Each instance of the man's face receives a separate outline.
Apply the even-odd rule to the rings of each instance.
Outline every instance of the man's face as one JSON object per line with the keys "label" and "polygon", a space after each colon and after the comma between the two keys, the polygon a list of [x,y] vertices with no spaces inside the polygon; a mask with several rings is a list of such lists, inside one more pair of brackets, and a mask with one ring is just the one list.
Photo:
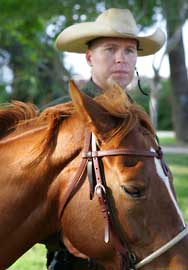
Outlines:
{"label": "man's face", "polygon": [[112,38],[100,38],[93,42],[89,49],[86,52],[86,59],[88,63],[91,67],[91,72],[93,81],[100,87],[105,90],[107,86],[107,81],[110,79],[114,80],[124,88],[132,81],[134,74],[134,70],[137,58],[137,44],[136,40],[132,39]]}

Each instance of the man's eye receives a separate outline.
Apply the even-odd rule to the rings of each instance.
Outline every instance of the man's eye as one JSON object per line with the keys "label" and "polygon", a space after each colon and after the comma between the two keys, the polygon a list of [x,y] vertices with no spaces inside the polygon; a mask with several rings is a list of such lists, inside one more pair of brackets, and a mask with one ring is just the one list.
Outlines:
{"label": "man's eye", "polygon": [[112,47],[108,47],[107,46],[106,51],[110,51],[110,52],[114,51],[114,48]]}
{"label": "man's eye", "polygon": [[130,54],[135,54],[136,53],[136,49],[134,48],[128,48],[127,47],[126,52]]}

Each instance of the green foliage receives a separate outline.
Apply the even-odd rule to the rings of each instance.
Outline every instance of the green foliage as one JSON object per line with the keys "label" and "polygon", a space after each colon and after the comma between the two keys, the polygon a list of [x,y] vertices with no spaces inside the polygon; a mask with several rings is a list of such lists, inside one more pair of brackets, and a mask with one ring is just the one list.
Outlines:
{"label": "green foliage", "polygon": [[[163,80],[165,81],[161,81],[162,87],[161,85],[161,89],[158,94],[158,130],[173,130],[172,116],[171,118],[172,112],[171,98],[170,91],[170,85],[168,80]],[[144,95],[140,92],[138,87],[137,86],[137,90],[130,93],[132,98],[145,109],[148,114],[149,112],[149,100],[150,102],[149,96]],[[150,90],[148,86],[144,84],[144,82],[143,81],[142,86],[143,88],[146,93],[150,94]]]}
{"label": "green foliage", "polygon": [[169,81],[163,81],[162,84],[162,88],[158,96],[158,130],[173,130],[172,115],[172,109],[170,92],[170,88]]}
{"label": "green foliage", "polygon": [[0,103],[2,103],[10,101],[10,95],[6,90],[6,85],[0,84]]}

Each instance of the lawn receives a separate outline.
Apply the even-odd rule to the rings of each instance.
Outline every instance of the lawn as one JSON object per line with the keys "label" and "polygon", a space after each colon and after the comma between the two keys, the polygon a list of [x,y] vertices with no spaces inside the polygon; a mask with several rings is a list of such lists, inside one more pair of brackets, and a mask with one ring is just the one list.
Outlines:
{"label": "lawn", "polygon": [[[169,165],[174,177],[174,183],[177,194],[177,200],[186,220],[187,223],[188,221],[188,154],[165,154],[165,158],[168,164]],[[9,270],[42,270],[46,269],[45,264],[46,261],[45,256],[46,251],[44,246],[42,245],[37,244],[17,261],[16,263],[9,268]]]}
{"label": "lawn", "polygon": [[172,146],[177,145],[176,138],[172,137],[161,137],[160,140],[160,144],[163,145],[168,146]]}
{"label": "lawn", "polygon": [[169,165],[173,175],[174,179],[174,184],[176,191],[178,203],[184,215],[186,222],[188,222],[188,154],[165,154],[165,156],[166,160]]}
{"label": "lawn", "polygon": [[36,244],[36,245],[23,255],[20,259],[16,261],[17,262],[7,269],[14,270],[47,270],[46,267],[46,251],[45,246],[40,244]]}

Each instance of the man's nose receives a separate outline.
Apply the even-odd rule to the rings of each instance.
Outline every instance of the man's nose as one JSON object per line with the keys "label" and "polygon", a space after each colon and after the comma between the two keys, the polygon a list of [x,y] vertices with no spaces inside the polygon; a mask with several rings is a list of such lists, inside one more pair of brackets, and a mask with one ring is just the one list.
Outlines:
{"label": "man's nose", "polygon": [[116,62],[119,63],[127,62],[128,58],[124,50],[118,50],[116,54]]}

